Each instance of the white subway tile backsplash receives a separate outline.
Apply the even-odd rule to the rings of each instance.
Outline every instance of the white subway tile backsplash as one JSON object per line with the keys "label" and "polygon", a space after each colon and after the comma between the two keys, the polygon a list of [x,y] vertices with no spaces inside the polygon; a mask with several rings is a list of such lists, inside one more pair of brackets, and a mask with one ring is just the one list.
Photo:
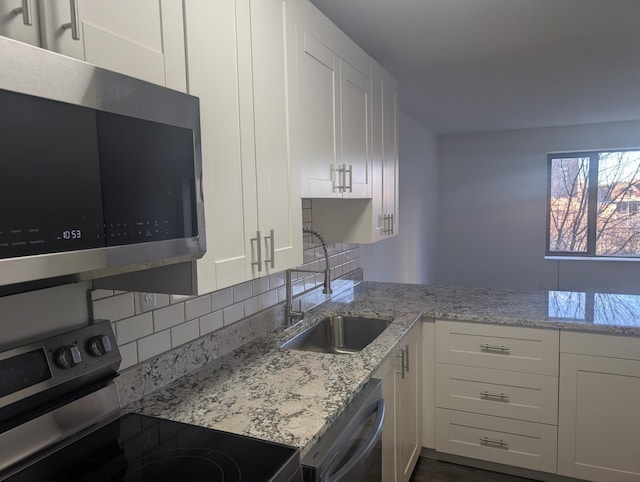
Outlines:
{"label": "white subway tile backsplash", "polygon": [[143,337],[150,335],[154,332],[153,317],[152,312],[148,312],[133,317],[118,321],[116,324],[116,331],[118,344],[125,344]]}
{"label": "white subway tile backsplash", "polygon": [[175,348],[199,337],[200,336],[199,325],[199,319],[195,319],[171,328],[171,339],[172,347]]}
{"label": "white subway tile backsplash", "polygon": [[199,319],[200,328],[200,332],[201,336],[210,333],[219,329],[224,326],[224,321],[223,310],[219,310],[211,313],[207,315],[203,316]]}
{"label": "white subway tile backsplash", "polygon": [[[241,332],[241,339],[246,340],[268,331],[267,322],[274,323],[271,315],[263,317],[264,311],[285,301],[284,272],[279,272],[201,296],[155,294],[156,305],[152,310],[142,313],[135,293],[106,290],[92,290],[91,296],[95,318],[110,318],[123,358],[121,369],[135,365],[179,346],[243,320],[237,327],[241,331],[252,324],[251,337]],[[304,234],[303,264],[300,269],[317,271],[321,273],[292,272],[294,296],[323,284],[325,264],[324,252],[316,237]],[[330,262],[332,278],[343,276],[360,267],[360,251],[358,245],[337,243],[329,246]],[[313,230],[311,200],[303,200],[303,225]],[[304,300],[305,308],[313,306],[318,302],[314,297]],[[229,344],[228,349],[235,347],[235,342]],[[297,297],[294,301],[297,310]]]}
{"label": "white subway tile backsplash", "polygon": [[240,320],[245,317],[244,312],[244,303],[240,302],[225,308],[223,312],[224,320],[224,326],[227,326],[235,322]]}
{"label": "white subway tile backsplash", "polygon": [[279,302],[285,302],[286,298],[286,288],[285,286],[281,286],[277,288],[277,290]]}
{"label": "white subway tile backsplash", "polygon": [[252,281],[252,292],[253,296],[259,295],[269,290],[269,281],[268,277],[262,277]]}
{"label": "white subway tile backsplash", "polygon": [[262,310],[262,298],[259,296],[255,296],[244,301],[244,316],[247,317],[252,315]]}
{"label": "white subway tile backsplash", "polygon": [[267,291],[267,292],[261,295],[263,309],[266,309],[277,304],[278,304],[278,297],[277,290],[273,290]]}
{"label": "white subway tile backsplash", "polygon": [[185,320],[192,320],[201,316],[203,316],[211,312],[211,295],[206,295],[197,298],[191,299],[185,302]]}
{"label": "white subway tile backsplash", "polygon": [[233,304],[233,290],[231,287],[225,289],[214,292],[211,294],[212,300],[212,311],[214,311],[222,309]]}
{"label": "white subway tile backsplash", "polygon": [[167,307],[156,310],[153,313],[154,331],[158,332],[177,325],[185,321],[185,312],[184,303],[178,303],[180,304],[171,305]]}
{"label": "white subway tile backsplash", "polygon": [[91,299],[94,300],[113,296],[114,293],[113,290],[97,289],[96,290],[92,290],[91,295]]}
{"label": "white subway tile backsplash", "polygon": [[138,358],[140,362],[154,357],[171,349],[171,337],[170,330],[165,330],[160,332],[138,340]]}
{"label": "white subway tile backsplash", "polygon": [[177,294],[168,295],[170,296],[170,304],[174,304],[178,303],[183,302],[193,297],[194,296],[188,295]]}
{"label": "white subway tile backsplash", "polygon": [[119,348],[122,359],[120,366],[120,370],[125,369],[138,363],[137,341],[136,343],[135,341],[130,343],[124,344],[119,344]]}
{"label": "white subway tile backsplash", "polygon": [[134,304],[133,293],[123,293],[113,297],[100,299],[93,301],[93,313],[94,319],[107,319],[113,321],[115,321],[130,317],[134,315]]}
{"label": "white subway tile backsplash", "polygon": [[273,289],[279,287],[279,286],[283,286],[285,281],[283,272],[279,272],[281,273],[277,273],[269,275],[269,285],[270,289]]}
{"label": "white subway tile backsplash", "polygon": [[303,278],[299,280],[294,281],[296,282],[292,282],[292,292],[294,296],[298,294],[303,292],[305,288]]}
{"label": "white subway tile backsplash", "polygon": [[252,282],[246,282],[233,286],[233,296],[234,304],[245,300],[252,296]]}

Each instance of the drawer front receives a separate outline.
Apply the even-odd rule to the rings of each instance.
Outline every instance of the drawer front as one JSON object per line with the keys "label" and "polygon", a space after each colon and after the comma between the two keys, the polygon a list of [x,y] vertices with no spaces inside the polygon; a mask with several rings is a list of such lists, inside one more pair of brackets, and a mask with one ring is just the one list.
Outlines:
{"label": "drawer front", "polygon": [[552,376],[504,371],[445,364],[436,364],[436,402],[438,407],[474,412],[483,414],[557,425],[558,378]]}
{"label": "drawer front", "polygon": [[436,362],[520,372],[540,374],[558,376],[559,344],[559,330],[460,322],[436,321]]}
{"label": "drawer front", "polygon": [[436,429],[436,450],[442,452],[535,470],[555,473],[557,462],[557,427],[549,425],[437,408],[436,412],[437,416]]}

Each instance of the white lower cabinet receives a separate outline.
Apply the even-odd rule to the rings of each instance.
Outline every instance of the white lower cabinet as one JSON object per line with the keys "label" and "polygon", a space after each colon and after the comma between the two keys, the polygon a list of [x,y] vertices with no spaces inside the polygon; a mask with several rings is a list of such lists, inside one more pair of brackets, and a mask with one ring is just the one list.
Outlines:
{"label": "white lower cabinet", "polygon": [[422,405],[421,400],[422,386],[421,365],[421,325],[419,321],[396,350],[383,364],[374,376],[383,380],[383,396],[386,406],[385,422],[383,428],[382,443],[383,447],[382,478],[385,482],[407,482],[410,478],[420,453],[422,445],[421,436]]}
{"label": "white lower cabinet", "polygon": [[441,321],[436,322],[435,363],[435,447],[437,451],[530,469],[556,473],[557,453],[557,420],[559,331],[555,330],[476,323]]}
{"label": "white lower cabinet", "polygon": [[556,472],[557,439],[557,426],[481,414],[436,408],[436,449],[441,452],[536,470],[550,472]]}
{"label": "white lower cabinet", "polygon": [[595,334],[563,332],[561,338],[558,456],[558,474],[592,481],[611,482],[640,482],[640,354],[638,338]]}

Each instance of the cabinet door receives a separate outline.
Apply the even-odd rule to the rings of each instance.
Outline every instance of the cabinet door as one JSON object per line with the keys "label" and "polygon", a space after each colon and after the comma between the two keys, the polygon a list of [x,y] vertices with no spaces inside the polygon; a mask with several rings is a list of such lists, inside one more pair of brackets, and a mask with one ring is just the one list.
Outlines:
{"label": "cabinet door", "polygon": [[640,462],[637,438],[640,431],[640,361],[561,353],[560,358],[560,391],[558,437],[558,474],[589,480],[606,482],[615,481],[640,481]]}
{"label": "cabinet door", "polygon": [[[185,17],[188,63],[189,93],[200,98],[202,144],[203,182],[207,236],[207,254],[197,262],[198,292],[203,293],[241,282],[251,278],[252,249],[257,250],[257,242],[251,243],[251,238],[256,236],[257,218],[254,206],[253,219],[249,219],[251,211],[245,216],[245,200],[251,195],[255,196],[255,183],[249,186],[243,177],[249,174],[242,167],[252,168],[253,158],[247,160],[242,157],[252,150],[247,144],[247,139],[241,136],[242,128],[249,124],[245,115],[241,120],[240,109],[240,73],[244,73],[245,84],[241,87],[246,90],[246,66],[238,64],[238,49],[247,49],[246,39],[238,35],[236,19],[236,2],[232,0],[211,2],[207,0],[191,0],[185,4]],[[253,142],[251,132],[246,135]]]}
{"label": "cabinet door", "polygon": [[[184,91],[186,86],[182,4],[171,0],[139,0],[132,2],[124,0],[40,0],[42,19],[43,47],[115,71],[161,85]],[[76,35],[74,39],[72,29],[61,27],[70,23],[77,12]]]}
{"label": "cabinet door", "polygon": [[399,226],[398,219],[398,184],[399,180],[398,165],[398,144],[397,105],[397,81],[384,71],[381,77],[382,115],[382,198],[383,214],[386,218],[387,226],[385,230],[387,236],[397,234]]}
{"label": "cabinet door", "polygon": [[276,272],[302,264],[302,228],[299,174],[290,157],[289,147],[285,57],[284,19],[281,0],[250,0],[251,51],[253,82],[253,109],[255,132],[255,151],[258,221],[261,234],[263,264],[260,273]]}
{"label": "cabinet door", "polygon": [[0,35],[7,37],[36,46],[40,46],[39,18],[39,14],[37,6],[37,0],[27,0],[26,5],[27,11],[22,10],[16,11],[16,9],[23,9],[23,0],[0,0]]}
{"label": "cabinet door", "polygon": [[296,136],[296,154],[301,164],[301,197],[336,197],[341,196],[335,188],[341,183],[339,174],[336,170],[336,163],[339,129],[337,111],[339,103],[339,58],[307,29],[301,27],[298,33],[297,45],[298,51],[298,124],[295,128]]}
{"label": "cabinet door", "polygon": [[340,156],[338,163],[350,168],[344,183],[347,187],[342,197],[371,198],[371,174],[370,170],[371,132],[371,72],[361,72],[342,59],[340,63],[341,89],[341,97],[340,120],[341,132],[340,136],[341,144]]}
{"label": "cabinet door", "polygon": [[372,241],[376,241],[397,234],[398,158],[397,133],[397,82],[376,63],[373,68],[372,137],[372,203],[373,218]]}
{"label": "cabinet door", "polygon": [[[422,408],[421,399],[421,323],[417,323],[405,341],[404,352],[405,370],[403,379],[401,367],[396,375],[397,399],[397,406],[396,410],[397,418],[397,463],[398,475],[397,480],[407,482],[410,478],[420,453],[421,447]],[[403,356],[399,359],[401,364]]]}

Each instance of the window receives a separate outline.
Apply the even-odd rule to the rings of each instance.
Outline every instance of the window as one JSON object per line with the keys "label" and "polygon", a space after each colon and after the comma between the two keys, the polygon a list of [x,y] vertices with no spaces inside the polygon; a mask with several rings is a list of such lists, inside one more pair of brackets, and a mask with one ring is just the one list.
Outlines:
{"label": "window", "polygon": [[627,150],[553,154],[548,155],[548,192],[547,255],[555,256],[618,257],[640,257],[640,150]]}

